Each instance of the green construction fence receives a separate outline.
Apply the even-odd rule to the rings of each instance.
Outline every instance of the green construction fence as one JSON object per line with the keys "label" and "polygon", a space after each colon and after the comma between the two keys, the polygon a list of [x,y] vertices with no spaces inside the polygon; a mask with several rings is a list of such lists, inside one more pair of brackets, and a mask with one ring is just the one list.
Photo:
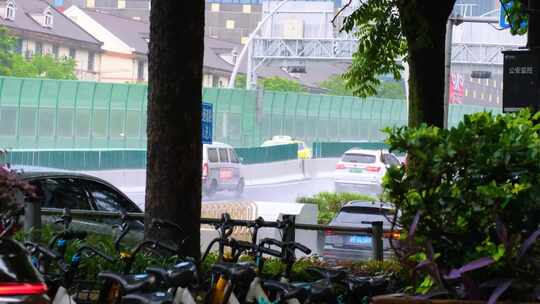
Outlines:
{"label": "green construction fence", "polygon": [[[64,80],[31,79],[8,77],[0,77],[0,148],[46,150],[141,149],[146,149],[147,95],[147,86],[140,84],[119,84]],[[334,96],[285,92],[265,92],[235,89],[215,88],[204,88],[203,100],[214,104],[213,125],[214,140],[227,143],[237,147],[257,147],[274,135],[289,135],[309,143],[317,142],[356,141],[380,142],[384,140],[384,135],[380,130],[386,127],[406,125],[407,121],[406,103],[401,100],[371,98],[363,99],[346,96]],[[502,109],[462,105],[451,105],[449,117],[450,126],[456,125],[465,114],[487,110],[499,113]]]}

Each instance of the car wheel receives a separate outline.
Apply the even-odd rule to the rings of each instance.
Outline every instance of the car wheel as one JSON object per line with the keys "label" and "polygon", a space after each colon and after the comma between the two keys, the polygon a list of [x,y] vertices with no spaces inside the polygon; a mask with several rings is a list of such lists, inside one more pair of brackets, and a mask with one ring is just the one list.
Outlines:
{"label": "car wheel", "polygon": [[217,191],[218,185],[216,180],[212,180],[210,184],[207,188],[206,191],[206,195],[209,197],[211,197],[215,195]]}
{"label": "car wheel", "polygon": [[235,190],[235,195],[237,198],[242,196],[243,192],[244,192],[245,184],[244,179],[240,179],[238,184]]}

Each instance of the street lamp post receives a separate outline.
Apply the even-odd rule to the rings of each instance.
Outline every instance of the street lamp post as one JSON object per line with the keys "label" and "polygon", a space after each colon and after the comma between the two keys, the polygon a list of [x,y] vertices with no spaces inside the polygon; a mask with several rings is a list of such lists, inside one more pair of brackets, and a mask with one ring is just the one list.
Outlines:
{"label": "street lamp post", "polygon": [[[234,88],[235,84],[236,77],[241,63],[246,53],[251,46],[253,38],[255,37],[257,33],[267,21],[270,18],[285,4],[291,0],[283,0],[273,9],[271,10],[269,14],[262,19],[254,30],[249,36],[247,41],[238,57],[232,73],[229,81],[228,88]],[[250,89],[251,84],[254,79],[251,79],[252,75],[247,75],[246,80],[246,88]],[[250,70],[251,66],[248,69],[248,74],[250,74]]]}

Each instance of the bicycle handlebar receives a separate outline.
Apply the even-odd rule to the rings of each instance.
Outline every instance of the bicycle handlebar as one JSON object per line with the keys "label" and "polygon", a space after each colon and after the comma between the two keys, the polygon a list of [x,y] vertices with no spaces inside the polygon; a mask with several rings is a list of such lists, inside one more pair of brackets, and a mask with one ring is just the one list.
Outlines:
{"label": "bicycle handlebar", "polygon": [[25,247],[29,247],[31,252],[32,253],[36,251],[42,254],[48,258],[48,259],[53,260],[61,259],[61,255],[58,253],[50,249],[39,244],[38,244],[31,242],[26,242],[24,243]]}
{"label": "bicycle handlebar", "polygon": [[75,254],[81,254],[88,251],[89,253],[90,251],[93,255],[97,255],[111,263],[114,263],[114,259],[108,256],[97,249],[87,245],[84,245],[77,249],[77,250]]}

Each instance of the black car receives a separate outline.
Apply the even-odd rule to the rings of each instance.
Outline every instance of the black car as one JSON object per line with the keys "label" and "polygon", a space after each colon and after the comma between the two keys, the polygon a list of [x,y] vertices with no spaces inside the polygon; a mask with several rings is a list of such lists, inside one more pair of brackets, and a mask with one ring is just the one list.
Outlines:
{"label": "black car", "polygon": [[[14,168],[18,171],[21,178],[36,187],[37,196],[42,208],[57,208],[61,209],[68,208],[72,210],[84,210],[88,211],[92,210],[114,212],[118,212],[122,210],[126,212],[142,213],[141,209],[123,193],[115,187],[107,182],[99,178],[84,174],[66,171],[29,167],[22,167],[20,168]],[[84,220],[74,218],[72,224],[75,229],[110,235],[112,225],[121,223],[119,219],[106,219]],[[133,230],[142,232],[144,227],[142,222],[137,222],[132,226]],[[50,217],[42,217],[43,223],[49,223],[54,219]]]}

